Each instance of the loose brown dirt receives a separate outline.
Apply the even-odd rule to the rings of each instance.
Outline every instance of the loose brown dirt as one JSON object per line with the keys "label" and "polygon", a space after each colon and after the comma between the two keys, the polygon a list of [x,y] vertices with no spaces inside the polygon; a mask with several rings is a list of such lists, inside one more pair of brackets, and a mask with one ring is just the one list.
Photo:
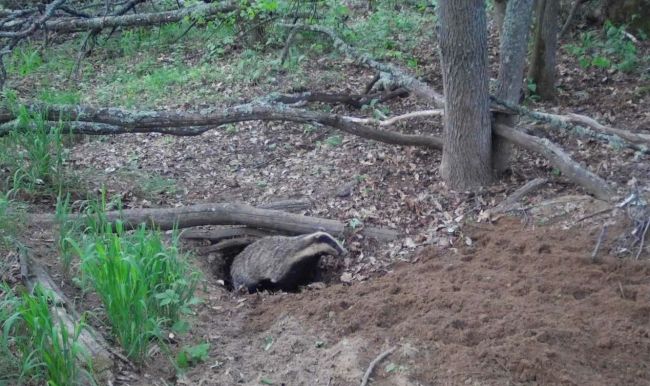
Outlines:
{"label": "loose brown dirt", "polygon": [[569,230],[547,227],[525,226],[519,219],[503,218],[494,226],[467,227],[474,245],[456,250],[423,249],[412,262],[401,262],[385,275],[351,285],[339,284],[298,294],[257,294],[238,297],[217,289],[200,313],[198,329],[210,334],[217,363],[198,367],[187,375],[188,384],[227,385],[231,384],[318,385],[357,385],[367,365],[378,353],[395,344],[398,349],[376,368],[373,385],[502,385],[506,384],[619,385],[650,385],[650,265],[606,257],[594,264],[590,258],[599,229],[577,228]]}

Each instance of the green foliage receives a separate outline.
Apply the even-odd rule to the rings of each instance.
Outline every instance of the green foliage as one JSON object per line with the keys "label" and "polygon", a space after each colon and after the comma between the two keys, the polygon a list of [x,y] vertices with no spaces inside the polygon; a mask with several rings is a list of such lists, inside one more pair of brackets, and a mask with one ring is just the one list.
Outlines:
{"label": "green foliage", "polygon": [[626,35],[625,26],[616,27],[611,22],[607,21],[604,26],[603,33],[599,35],[594,31],[585,32],[581,34],[579,43],[566,45],[567,51],[578,58],[581,67],[586,68],[592,67],[596,68],[605,69],[614,68],[623,72],[633,72],[638,69],[642,60],[638,58],[635,43]]}
{"label": "green foliage", "polygon": [[325,142],[326,144],[332,147],[336,147],[341,145],[342,143],[342,136],[340,135],[333,135],[329,137],[325,140]]}
{"label": "green foliage", "polygon": [[78,385],[82,375],[87,379],[92,379],[92,374],[78,366],[78,361],[89,365],[88,356],[78,342],[80,334],[85,326],[83,320],[73,326],[73,331],[69,331],[50,311],[52,296],[38,285],[34,290],[34,295],[25,292],[21,297],[15,296],[7,285],[0,289],[2,296],[0,300],[0,321],[3,331],[0,350],[2,357],[8,360],[9,371],[0,376],[19,383],[27,381],[45,382],[49,386]]}
{"label": "green foliage", "polygon": [[[133,232],[126,232],[121,222],[109,223],[106,213],[108,205],[104,192],[99,200],[91,201],[86,208],[83,225],[69,222],[69,206],[67,200],[60,200],[56,210],[59,223],[59,249],[71,256],[79,256],[81,263],[81,287],[90,286],[101,299],[114,335],[128,357],[137,362],[143,362],[151,342],[162,336],[162,329],[182,325],[182,316],[191,312],[190,307],[199,301],[193,296],[200,279],[200,274],[191,268],[185,256],[181,255],[178,248],[178,235],[174,235],[169,246],[164,242],[160,232],[148,230],[142,227]],[[63,263],[70,265],[68,256]]]}
{"label": "green foliage", "polygon": [[[24,213],[24,209],[21,205],[10,199],[9,195],[5,193],[0,193],[0,249],[7,248],[16,243],[16,236],[20,230]],[[0,269],[2,268],[0,263]]]}
{"label": "green foliage", "polygon": [[[383,3],[379,4],[378,9],[367,18],[353,25],[350,30],[343,33],[344,39],[358,47],[363,47],[376,57],[381,58],[393,58],[407,61],[410,66],[417,66],[417,62],[413,57],[412,52],[422,43],[422,39],[427,39],[429,45],[434,35],[435,17],[427,6],[412,9],[405,6],[398,7]],[[418,35],[414,36],[413,31],[418,31]],[[346,13],[341,10],[337,13]]]}
{"label": "green foliage", "polygon": [[35,47],[31,46],[19,47],[13,51],[9,63],[8,70],[8,74],[12,75],[15,74],[22,76],[26,76],[31,74],[37,70],[43,63],[43,61],[40,52]]}
{"label": "green foliage", "polygon": [[44,89],[39,93],[38,98],[41,102],[52,104],[79,104],[81,100],[81,97],[78,91],[70,91],[51,89]]}
{"label": "green foliage", "polygon": [[60,126],[50,127],[39,114],[31,114],[23,107],[18,107],[18,127],[10,131],[7,136],[0,138],[0,148],[5,149],[0,155],[0,167],[9,171],[5,179],[6,187],[14,193],[23,192],[32,195],[55,195],[65,187],[67,182],[64,166],[68,151],[64,147]]}
{"label": "green foliage", "polygon": [[193,366],[208,359],[209,354],[210,344],[208,343],[203,343],[187,347],[183,347],[177,355],[176,360],[177,366],[181,369],[185,369],[189,367]]}

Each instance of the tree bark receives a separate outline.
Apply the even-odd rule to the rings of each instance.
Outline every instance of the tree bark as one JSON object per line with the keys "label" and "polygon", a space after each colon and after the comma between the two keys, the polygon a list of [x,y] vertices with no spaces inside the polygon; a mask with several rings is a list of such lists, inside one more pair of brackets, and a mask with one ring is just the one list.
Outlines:
{"label": "tree bark", "polygon": [[440,47],[445,100],[444,137],[443,155],[440,169],[443,180],[453,189],[460,190],[474,189],[492,182],[491,163],[491,119],[488,86],[488,74],[487,25],[484,0],[469,0],[465,1],[441,0],[439,4],[440,32],[439,42]]}
{"label": "tree bark", "polygon": [[501,37],[503,29],[503,26],[506,14],[507,0],[494,0],[494,4],[493,13],[495,24],[499,37]]}
{"label": "tree bark", "polygon": [[[497,86],[496,97],[511,103],[518,103],[521,95],[529,32],[532,19],[532,11],[534,0],[508,0],[507,5],[504,24],[501,30],[500,47],[500,61]],[[513,150],[512,143],[497,136],[493,136],[492,165],[495,175],[500,175],[508,168]],[[516,116],[496,113],[496,123],[511,126],[516,126]]]}
{"label": "tree bark", "polygon": [[538,0],[536,12],[536,24],[534,34],[534,42],[528,76],[530,80],[536,84],[536,92],[543,100],[554,100],[556,96],[555,82],[558,24],[559,0]]}

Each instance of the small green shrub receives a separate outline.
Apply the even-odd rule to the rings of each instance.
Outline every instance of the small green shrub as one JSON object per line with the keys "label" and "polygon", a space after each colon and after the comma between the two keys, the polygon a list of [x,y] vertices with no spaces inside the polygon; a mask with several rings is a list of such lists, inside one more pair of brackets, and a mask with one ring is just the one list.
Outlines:
{"label": "small green shrub", "polygon": [[198,363],[203,362],[208,359],[210,344],[208,343],[202,343],[196,345],[182,348],[177,355],[176,359],[176,363],[179,369],[184,369],[193,366]]}

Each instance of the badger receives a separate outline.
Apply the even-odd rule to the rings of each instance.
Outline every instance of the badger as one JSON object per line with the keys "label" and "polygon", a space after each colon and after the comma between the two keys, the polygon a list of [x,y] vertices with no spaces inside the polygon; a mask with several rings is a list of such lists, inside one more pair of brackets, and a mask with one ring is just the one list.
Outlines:
{"label": "badger", "polygon": [[294,291],[299,287],[315,280],[318,275],[318,264],[321,256],[326,255],[340,256],[347,253],[346,249],[334,238],[329,233],[319,231],[314,233],[292,237],[282,236],[276,236],[264,237],[249,245],[239,254],[234,259],[230,271],[234,290],[246,289],[251,293],[262,290],[277,291],[275,290]]}

